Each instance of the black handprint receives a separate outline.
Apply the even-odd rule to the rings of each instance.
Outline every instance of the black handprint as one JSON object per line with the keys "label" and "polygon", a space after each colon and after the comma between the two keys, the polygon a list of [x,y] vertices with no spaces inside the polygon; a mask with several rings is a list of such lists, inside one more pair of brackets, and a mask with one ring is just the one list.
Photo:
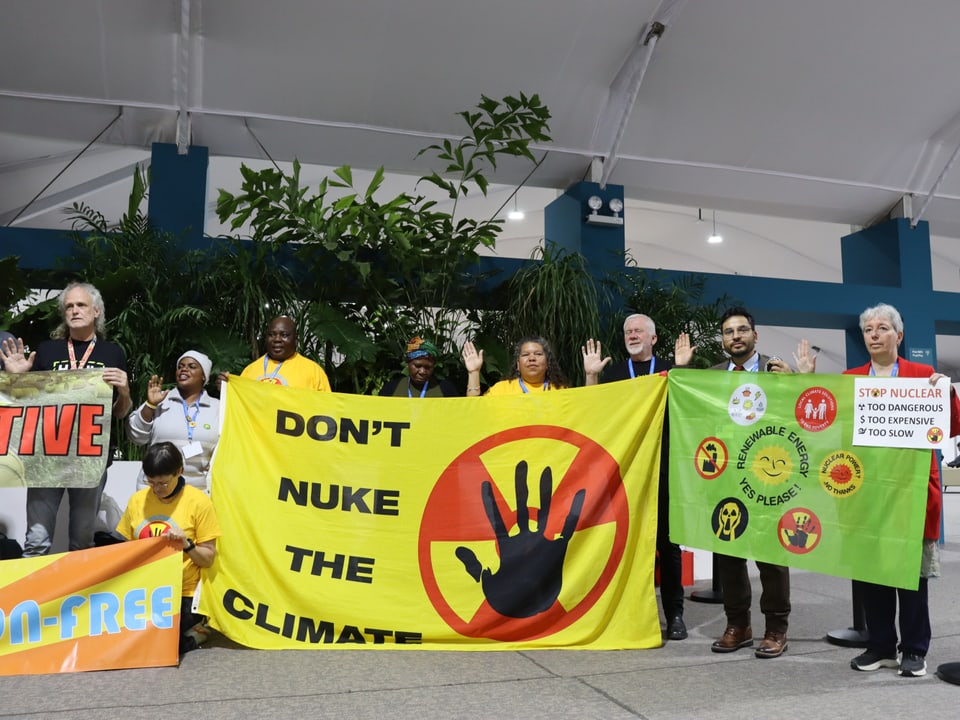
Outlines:
{"label": "black handprint", "polygon": [[792,546],[800,548],[805,548],[810,533],[816,532],[818,528],[809,515],[805,515],[796,522],[796,531],[792,531],[785,529],[788,541]]}
{"label": "black handprint", "polygon": [[545,468],[540,479],[540,507],[536,532],[531,531],[529,525],[527,474],[527,463],[523,460],[517,464],[515,478],[518,534],[510,536],[495,500],[492,485],[488,480],[482,483],[481,494],[485,512],[495,533],[500,557],[500,567],[495,573],[482,567],[473,550],[463,546],[458,547],[455,553],[474,580],[481,582],[484,594],[493,609],[504,616],[518,618],[531,617],[547,610],[557,601],[562,585],[562,568],[569,541],[578,523],[586,492],[583,488],[575,494],[563,526],[561,537],[552,540],[545,537],[552,497],[552,473],[549,467]]}

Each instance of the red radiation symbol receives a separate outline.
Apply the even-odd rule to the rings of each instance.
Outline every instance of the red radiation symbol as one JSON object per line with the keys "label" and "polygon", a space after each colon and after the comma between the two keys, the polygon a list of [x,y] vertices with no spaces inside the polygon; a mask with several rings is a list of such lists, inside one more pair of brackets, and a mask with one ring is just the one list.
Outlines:
{"label": "red radiation symbol", "polygon": [[[553,634],[571,625],[592,608],[604,593],[623,561],[629,528],[629,507],[618,464],[602,446],[580,433],[556,426],[531,426],[506,430],[476,443],[455,459],[439,477],[423,510],[418,547],[420,570],[424,588],[434,607],[448,625],[461,635],[507,642],[529,640]],[[563,577],[565,560],[573,554],[590,553],[590,562],[577,562],[579,583]]]}

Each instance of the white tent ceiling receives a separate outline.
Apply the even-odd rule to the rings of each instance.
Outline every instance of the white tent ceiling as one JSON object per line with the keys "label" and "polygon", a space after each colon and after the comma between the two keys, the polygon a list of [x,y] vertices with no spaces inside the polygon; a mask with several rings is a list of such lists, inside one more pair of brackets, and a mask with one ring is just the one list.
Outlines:
{"label": "white tent ceiling", "polygon": [[[603,157],[609,182],[625,186],[628,246],[673,269],[700,269],[706,249],[683,246],[676,233],[657,239],[657,217],[678,213],[674,206],[715,209],[731,230],[742,229],[743,245],[712,265],[756,274],[792,276],[775,262],[795,266],[801,254],[816,279],[839,280],[837,238],[849,229],[886,216],[904,195],[912,195],[912,212],[931,224],[938,289],[960,290],[960,165],[951,173],[949,164],[960,143],[960,4],[954,0],[700,0],[487,0],[473,4],[456,0],[271,0],[6,0],[0,38],[0,222],[6,224],[101,131],[110,127],[15,223],[19,225],[54,227],[61,207],[80,197],[104,208],[109,198],[125,198],[132,164],[148,159],[154,141],[208,146],[212,159],[210,189],[239,185],[231,158],[266,159],[258,140],[274,159],[332,166],[341,164],[418,175],[428,167],[415,153],[430,142],[463,132],[455,112],[473,107],[481,97],[536,92],[550,109],[552,142],[534,150],[544,161],[527,185],[558,190],[588,176],[591,159]],[[506,162],[491,179],[504,189],[521,184],[530,166]],[[808,224],[757,230],[755,215],[791,218]],[[817,226],[829,240],[798,246],[793,237]],[[651,212],[644,223],[630,222],[630,212]],[[527,227],[521,234],[538,237],[543,229]]]}

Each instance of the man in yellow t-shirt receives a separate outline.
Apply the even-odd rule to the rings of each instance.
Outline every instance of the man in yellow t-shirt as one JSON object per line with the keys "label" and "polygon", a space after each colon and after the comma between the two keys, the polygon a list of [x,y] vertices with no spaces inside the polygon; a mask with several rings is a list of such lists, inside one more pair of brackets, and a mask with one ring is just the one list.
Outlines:
{"label": "man in yellow t-shirt", "polygon": [[249,364],[241,373],[241,377],[267,383],[328,392],[332,390],[328,379],[322,367],[315,362],[297,352],[297,327],[291,318],[281,315],[270,322],[266,336],[266,354]]}

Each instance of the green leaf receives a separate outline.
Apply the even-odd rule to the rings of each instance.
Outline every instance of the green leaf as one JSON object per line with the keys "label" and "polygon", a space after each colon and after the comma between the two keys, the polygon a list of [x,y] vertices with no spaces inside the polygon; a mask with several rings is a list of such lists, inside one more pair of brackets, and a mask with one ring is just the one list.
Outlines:
{"label": "green leaf", "polygon": [[384,178],[384,169],[381,165],[376,171],[369,185],[365,194],[365,200],[370,201],[383,182]]}

